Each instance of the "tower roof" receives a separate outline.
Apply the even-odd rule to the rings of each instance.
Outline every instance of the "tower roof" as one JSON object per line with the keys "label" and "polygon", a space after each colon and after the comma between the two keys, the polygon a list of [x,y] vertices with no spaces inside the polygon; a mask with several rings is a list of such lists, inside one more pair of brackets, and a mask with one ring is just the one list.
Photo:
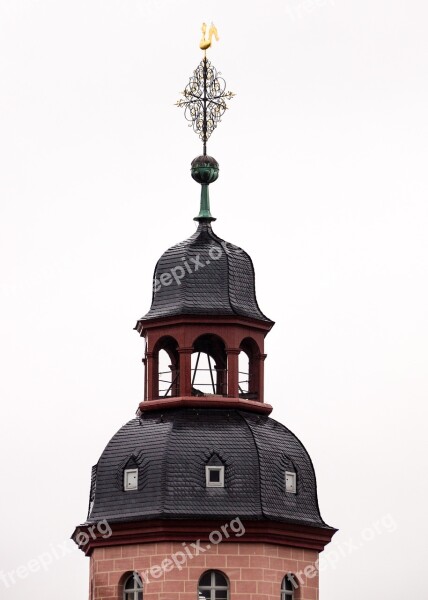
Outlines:
{"label": "tower roof", "polygon": [[195,233],[188,239],[169,248],[160,258],[155,269],[152,303],[149,312],[138,321],[137,328],[146,320],[185,315],[201,315],[240,316],[272,323],[261,311],[256,300],[254,267],[250,256],[240,248],[223,240],[215,234],[208,220],[202,219]]}
{"label": "tower roof", "polygon": [[[310,457],[303,445],[289,429],[273,419],[244,411],[182,408],[163,412],[153,412],[132,420],[119,430],[106,447],[98,463],[91,491],[91,506],[88,517],[88,523],[106,519],[111,522],[157,519],[176,519],[191,518],[204,520],[239,517],[243,519],[279,521],[330,529],[321,518],[318,505],[315,474]],[[205,484],[205,468],[207,464],[223,464],[225,468],[225,488],[207,488]],[[138,489],[130,492],[123,489],[123,470],[131,465],[140,469]],[[298,494],[286,493],[284,488],[285,474],[289,469],[297,473]]]}

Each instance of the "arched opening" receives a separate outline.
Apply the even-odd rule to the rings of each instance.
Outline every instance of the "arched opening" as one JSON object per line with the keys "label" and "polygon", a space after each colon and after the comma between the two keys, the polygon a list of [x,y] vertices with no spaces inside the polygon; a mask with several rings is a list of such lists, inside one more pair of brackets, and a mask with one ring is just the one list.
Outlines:
{"label": "arched opening", "polygon": [[198,587],[198,600],[229,600],[229,583],[227,577],[220,571],[213,570],[206,572],[200,577]]}
{"label": "arched opening", "polygon": [[168,397],[172,396],[172,387],[174,379],[170,357],[166,350],[163,349],[159,351],[158,358],[158,387],[159,397]]}
{"label": "arched opening", "polygon": [[238,358],[238,368],[239,366],[238,375],[238,382],[239,396],[242,398],[247,398],[249,391],[249,358],[245,351],[241,351]]}
{"label": "arched opening", "polygon": [[169,336],[159,340],[155,347],[153,366],[156,371],[157,391],[156,397],[161,398],[173,397],[179,395],[179,365],[178,342],[173,338]]}
{"label": "arched opening", "polygon": [[133,572],[124,577],[123,590],[123,600],[143,600],[143,586],[141,578],[137,572]]}
{"label": "arched opening", "polygon": [[238,381],[239,397],[244,399],[259,400],[260,371],[260,352],[257,343],[251,338],[246,338],[240,343],[239,366],[239,376]]}
{"label": "arched opening", "polygon": [[218,395],[227,396],[227,358],[225,344],[221,338],[212,334],[205,334],[197,339],[193,345],[193,351],[191,359],[191,387],[193,396]]}
{"label": "arched opening", "polygon": [[282,579],[281,590],[281,600],[297,600],[296,592],[298,589],[298,584],[295,576],[289,573]]}

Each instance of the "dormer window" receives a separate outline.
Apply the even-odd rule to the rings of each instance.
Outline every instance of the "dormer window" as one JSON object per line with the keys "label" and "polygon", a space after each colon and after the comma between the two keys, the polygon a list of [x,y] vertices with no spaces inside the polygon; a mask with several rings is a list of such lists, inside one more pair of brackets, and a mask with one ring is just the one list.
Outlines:
{"label": "dormer window", "polygon": [[285,491],[291,493],[296,493],[297,489],[296,482],[296,473],[292,471],[286,471],[285,474]]}
{"label": "dormer window", "polygon": [[126,491],[137,490],[138,488],[138,469],[125,469],[124,474],[124,490]]}
{"label": "dormer window", "polygon": [[206,487],[224,487],[224,466],[206,466]]}

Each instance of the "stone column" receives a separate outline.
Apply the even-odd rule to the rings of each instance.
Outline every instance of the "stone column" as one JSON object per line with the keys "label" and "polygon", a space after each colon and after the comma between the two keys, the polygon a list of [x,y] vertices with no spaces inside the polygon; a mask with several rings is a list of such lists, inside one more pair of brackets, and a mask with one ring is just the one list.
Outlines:
{"label": "stone column", "polygon": [[180,396],[192,396],[191,381],[191,356],[193,351],[193,347],[184,347],[178,349],[179,354],[180,376],[179,388],[180,392]]}
{"label": "stone column", "polygon": [[228,380],[228,397],[232,397],[235,398],[239,397],[238,381],[239,379],[239,359],[240,349],[235,349],[229,348],[227,351],[227,358]]}
{"label": "stone column", "polygon": [[258,358],[258,388],[259,386],[258,393],[258,399],[260,402],[264,402],[264,362],[267,356],[267,354],[260,354]]}

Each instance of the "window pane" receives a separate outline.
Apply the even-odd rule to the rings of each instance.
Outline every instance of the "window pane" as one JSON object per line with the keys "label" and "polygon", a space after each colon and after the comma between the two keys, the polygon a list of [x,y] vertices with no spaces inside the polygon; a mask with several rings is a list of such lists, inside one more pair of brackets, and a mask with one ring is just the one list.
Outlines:
{"label": "window pane", "polygon": [[286,491],[295,493],[296,491],[296,473],[294,472],[286,472],[285,477],[286,487]]}
{"label": "window pane", "polygon": [[216,572],[215,575],[215,582],[216,586],[223,586],[227,587],[227,581],[223,574],[219,572]]}
{"label": "window pane", "polygon": [[199,582],[199,585],[202,586],[206,586],[210,587],[211,585],[211,572],[206,572],[201,578]]}
{"label": "window pane", "polygon": [[220,482],[220,471],[218,470],[210,470],[210,481],[213,482]]}
{"label": "window pane", "polygon": [[290,576],[285,576],[282,582],[281,591],[282,589],[282,600],[291,600],[293,596],[294,587],[293,580]]}
{"label": "window pane", "polygon": [[131,576],[126,580],[125,589],[126,590],[133,590],[134,586],[134,578],[135,577]]}

